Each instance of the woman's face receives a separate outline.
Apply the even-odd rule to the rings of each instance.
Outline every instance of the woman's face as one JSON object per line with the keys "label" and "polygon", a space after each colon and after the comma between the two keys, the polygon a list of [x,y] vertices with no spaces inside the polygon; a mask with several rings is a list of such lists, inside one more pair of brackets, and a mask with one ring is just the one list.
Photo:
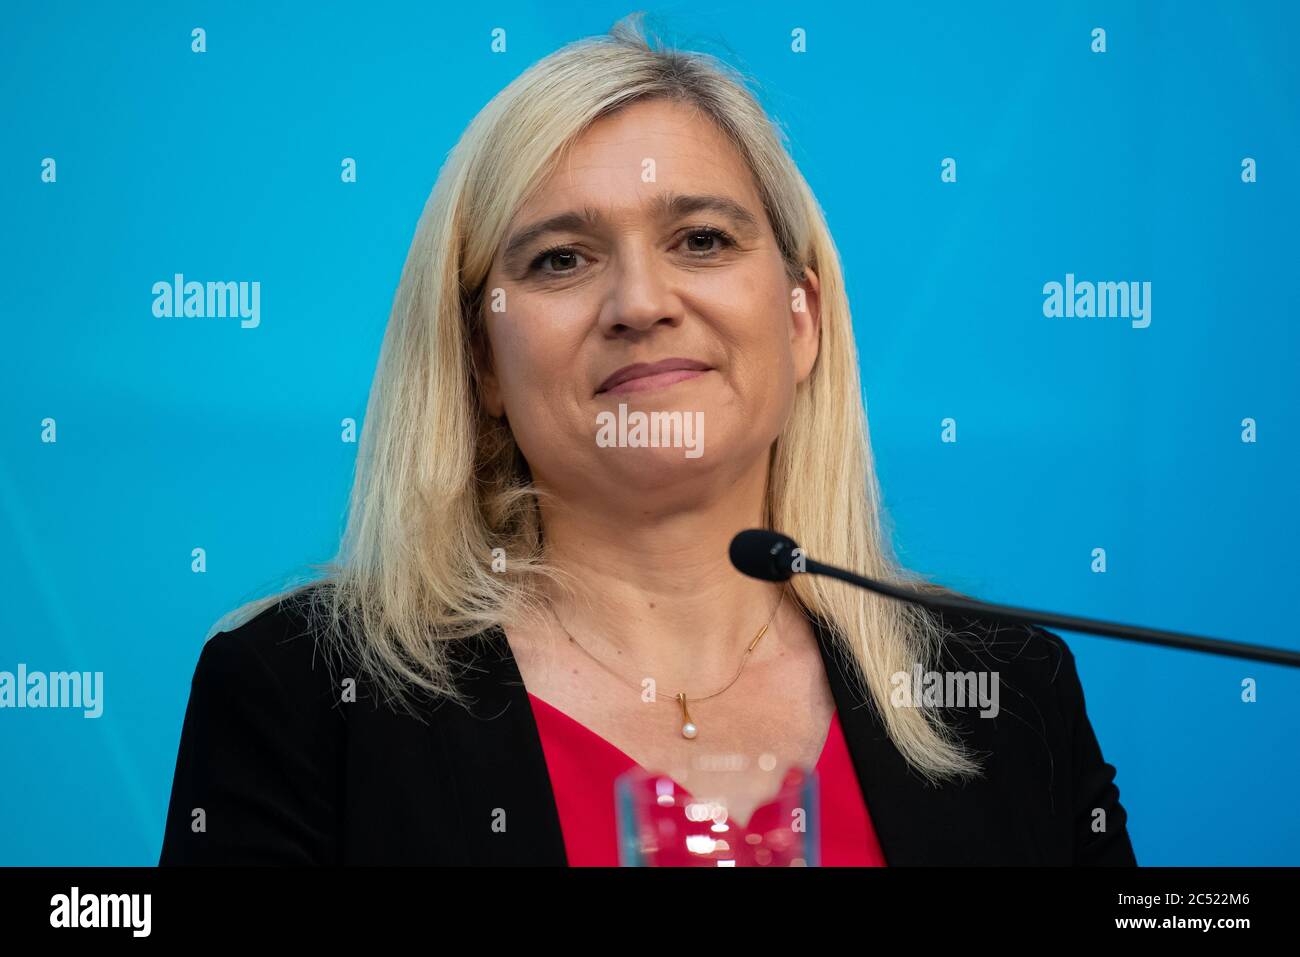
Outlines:
{"label": "woman's face", "polygon": [[663,99],[633,104],[591,125],[550,178],[516,211],[488,276],[484,312],[490,356],[484,358],[484,405],[491,415],[505,415],[538,485],[566,496],[635,497],[633,507],[650,508],[652,498],[698,496],[766,468],[768,452],[790,413],[796,386],[810,374],[818,349],[818,280],[809,269],[799,304],[751,175],[740,154],[708,119],[686,106]]}

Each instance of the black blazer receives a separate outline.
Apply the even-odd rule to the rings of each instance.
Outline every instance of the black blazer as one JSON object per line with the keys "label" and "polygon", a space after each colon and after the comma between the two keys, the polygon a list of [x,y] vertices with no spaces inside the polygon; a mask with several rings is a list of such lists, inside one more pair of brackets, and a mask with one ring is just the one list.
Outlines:
{"label": "black blazer", "polygon": [[[454,645],[453,660],[470,667],[459,677],[475,700],[472,711],[445,700],[419,706],[418,718],[377,701],[365,679],[330,669],[300,613],[283,603],[206,642],[195,669],[179,749],[159,864],[339,864],[566,865],[566,851],[539,735],[517,666],[499,627]],[[854,698],[823,623],[812,622],[859,783],[887,865],[1135,865],[1112,765],[1105,763],[1089,721],[1072,653],[1060,637],[1040,629],[991,625],[949,615],[942,623],[951,633],[943,669],[999,671],[1000,714],[984,719],[972,708],[947,711],[970,746],[981,753],[982,779],[932,787],[910,770],[886,734],[873,706]],[[357,677],[357,702],[341,703],[341,680]],[[1105,831],[1093,831],[1094,808],[1105,811]],[[505,812],[506,830],[493,829],[499,808]]]}

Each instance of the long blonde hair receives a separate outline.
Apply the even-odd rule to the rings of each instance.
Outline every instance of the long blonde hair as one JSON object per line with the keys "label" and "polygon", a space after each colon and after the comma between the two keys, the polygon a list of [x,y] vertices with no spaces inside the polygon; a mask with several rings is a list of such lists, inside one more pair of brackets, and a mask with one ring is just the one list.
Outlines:
{"label": "long blonde hair", "polygon": [[[213,629],[224,630],[283,600],[302,601],[318,629],[392,700],[407,705],[419,694],[462,701],[446,653],[446,641],[474,635],[534,606],[541,577],[559,580],[546,564],[536,497],[525,462],[507,427],[480,407],[474,352],[484,281],[512,214],[591,122],[640,99],[669,98],[697,107],[729,137],[749,165],[792,278],[811,266],[820,277],[821,349],[814,371],[797,390],[791,417],[773,447],[767,505],[768,525],[797,539],[809,554],[875,578],[935,591],[944,591],[900,567],[882,530],[880,494],[870,447],[851,317],[838,255],[819,204],[786,149],[784,137],[736,71],[712,55],[671,49],[645,36],[640,14],[632,14],[603,36],[573,42],[532,66],[492,99],[469,125],[450,154],[423,211],[401,276],[368,402],[346,528],[336,557],[314,567],[324,578],[237,608]],[[792,591],[805,610],[827,623],[858,695],[874,705],[896,747],[914,769],[933,782],[978,773],[978,767],[934,709],[890,706],[891,675],[936,662],[944,636],[936,620],[913,606],[812,576],[795,576]],[[490,569],[495,548],[509,558],[504,575]]]}

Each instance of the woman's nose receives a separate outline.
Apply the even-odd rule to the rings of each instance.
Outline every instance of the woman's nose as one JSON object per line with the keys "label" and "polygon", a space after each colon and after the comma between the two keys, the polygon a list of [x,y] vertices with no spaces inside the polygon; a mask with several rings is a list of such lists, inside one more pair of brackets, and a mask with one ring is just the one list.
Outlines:
{"label": "woman's nose", "polygon": [[672,326],[680,324],[683,316],[683,304],[673,285],[672,270],[653,249],[619,251],[617,266],[609,273],[612,285],[601,312],[600,326],[607,335],[644,333],[661,323]]}

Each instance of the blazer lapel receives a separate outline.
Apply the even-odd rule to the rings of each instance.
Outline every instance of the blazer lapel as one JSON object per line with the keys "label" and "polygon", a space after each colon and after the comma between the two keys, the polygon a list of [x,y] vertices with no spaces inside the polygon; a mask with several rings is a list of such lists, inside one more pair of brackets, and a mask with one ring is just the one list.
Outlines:
{"label": "blazer lapel", "polygon": [[443,721],[438,722],[448,777],[455,792],[462,863],[473,865],[522,865],[567,866],[567,858],[559,816],[539,734],[524,685],[504,632],[498,626],[457,644],[452,656],[464,669],[457,682],[472,700],[470,709],[444,703]]}
{"label": "blazer lapel", "polygon": [[875,833],[888,866],[1033,863],[1035,847],[1024,840],[1025,828],[1013,820],[1012,801],[1001,799],[988,782],[952,783],[937,787],[928,783],[910,768],[888,735],[873,702],[864,700],[853,691],[841,655],[846,655],[821,619],[812,620],[847,744]]}

